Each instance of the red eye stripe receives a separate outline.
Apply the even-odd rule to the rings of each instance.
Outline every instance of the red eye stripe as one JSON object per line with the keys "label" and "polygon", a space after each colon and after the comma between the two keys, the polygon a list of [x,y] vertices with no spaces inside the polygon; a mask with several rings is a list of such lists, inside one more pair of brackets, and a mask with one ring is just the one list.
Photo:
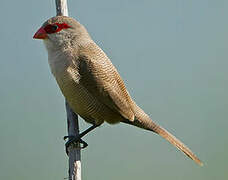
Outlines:
{"label": "red eye stripe", "polygon": [[72,27],[65,23],[58,24],[60,23],[56,23],[54,24],[49,24],[44,27],[45,32],[49,34],[55,33],[61,31],[62,29],[66,29]]}
{"label": "red eye stripe", "polygon": [[63,23],[62,24],[56,23],[57,26],[62,29],[66,29],[72,27],[68,25],[69,24]]}

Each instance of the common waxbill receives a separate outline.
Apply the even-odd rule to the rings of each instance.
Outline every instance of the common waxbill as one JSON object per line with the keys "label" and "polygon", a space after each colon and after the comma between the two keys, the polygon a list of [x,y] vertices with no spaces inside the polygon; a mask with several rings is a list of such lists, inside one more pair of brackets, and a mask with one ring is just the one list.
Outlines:
{"label": "common waxbill", "polygon": [[148,130],[152,131],[158,134],[182,151],[189,157],[202,166],[202,163],[191,151],[188,147],[162,127],[158,125],[133,101],[116,69],[107,56],[97,44],[92,40],[85,27],[73,18],[62,16],[56,16],[46,21],[39,30],[35,33],[34,38],[43,40],[48,52],[48,59],[51,70],[62,92],[73,111],[81,116],[85,121],[94,125],[98,126],[105,121],[111,124],[122,122],[129,124]]}

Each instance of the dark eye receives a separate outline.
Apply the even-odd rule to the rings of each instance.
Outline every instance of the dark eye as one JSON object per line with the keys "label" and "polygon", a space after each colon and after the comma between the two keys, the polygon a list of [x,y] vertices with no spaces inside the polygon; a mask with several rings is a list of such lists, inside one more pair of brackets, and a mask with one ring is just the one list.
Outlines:
{"label": "dark eye", "polygon": [[53,30],[51,31],[55,31],[59,28],[58,27],[57,25],[52,25],[51,29]]}
{"label": "dark eye", "polygon": [[50,24],[48,25],[43,29],[49,34],[54,33],[58,31],[59,28],[57,24],[51,24],[53,25]]}

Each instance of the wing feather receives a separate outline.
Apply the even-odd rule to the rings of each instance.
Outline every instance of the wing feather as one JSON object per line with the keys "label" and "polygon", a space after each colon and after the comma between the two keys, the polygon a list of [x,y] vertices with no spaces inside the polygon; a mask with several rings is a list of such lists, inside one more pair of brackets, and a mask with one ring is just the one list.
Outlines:
{"label": "wing feather", "polygon": [[132,121],[134,120],[134,114],[130,106],[131,98],[127,91],[123,81],[118,73],[116,69],[111,62],[104,52],[94,43],[80,49],[80,56],[78,60],[80,64],[79,66],[80,82],[89,92],[101,102],[107,106],[114,111],[121,114],[123,117]]}

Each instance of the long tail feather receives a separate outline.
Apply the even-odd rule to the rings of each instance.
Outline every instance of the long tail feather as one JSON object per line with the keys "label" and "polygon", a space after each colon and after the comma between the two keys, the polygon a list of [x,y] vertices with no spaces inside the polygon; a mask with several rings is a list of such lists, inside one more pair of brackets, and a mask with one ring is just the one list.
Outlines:
{"label": "long tail feather", "polygon": [[138,107],[137,109],[136,118],[133,122],[127,120],[123,122],[129,124],[130,124],[144,129],[152,131],[158,134],[169,142],[180,150],[184,153],[190,158],[195,161],[195,162],[201,166],[203,165],[203,164],[195,154],[184,144],[174,136],[165,129],[158,125],[150,119],[148,115],[146,114]]}

